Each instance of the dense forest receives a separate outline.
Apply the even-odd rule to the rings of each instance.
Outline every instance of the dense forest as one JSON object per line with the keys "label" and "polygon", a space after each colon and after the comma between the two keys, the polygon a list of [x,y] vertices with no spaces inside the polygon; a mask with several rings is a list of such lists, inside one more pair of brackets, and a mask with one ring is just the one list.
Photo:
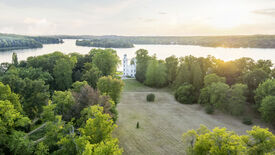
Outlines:
{"label": "dense forest", "polygon": [[210,114],[214,113],[216,109],[232,115],[242,117],[245,124],[246,123],[252,123],[249,113],[246,112],[247,107],[260,114],[263,120],[270,123],[275,126],[275,78],[275,68],[270,60],[261,60],[255,61],[250,58],[242,58],[232,61],[225,62],[212,56],[202,57],[187,56],[179,58],[172,56],[169,57],[164,60],[157,60],[156,55],[149,56],[147,50],[141,49],[136,52],[137,66],[136,75],[136,79],[146,85],[153,87],[164,87],[169,86],[175,90],[175,97],[180,103],[189,104],[198,103],[205,107],[205,111]]}
{"label": "dense forest", "polygon": [[99,49],[93,49],[88,54],[84,55],[73,53],[66,55],[60,52],[55,52],[50,54],[34,57],[30,57],[25,61],[18,62],[17,54],[13,52],[12,63],[1,63],[0,69],[0,154],[36,154],[38,155],[51,154],[122,154],[122,150],[118,145],[118,139],[112,137],[112,133],[116,125],[118,114],[116,110],[116,106],[119,102],[120,94],[124,84],[117,75],[116,70],[120,62],[119,58],[114,50],[110,49],[103,50]]}
{"label": "dense forest", "polygon": [[110,48],[131,48],[135,46],[130,42],[125,40],[115,39],[93,39],[91,40],[76,40],[76,45],[79,46],[97,47]]}
{"label": "dense forest", "polygon": [[92,36],[86,35],[74,36],[63,35],[59,36],[52,36],[57,38],[66,39],[109,39],[129,42],[133,44],[165,44],[170,45],[168,44],[189,45],[193,45],[209,47],[217,47],[238,48],[275,48],[275,35],[247,35],[225,36],[184,36],[186,37],[180,36],[111,36],[113,35],[107,36]]}
{"label": "dense forest", "polygon": [[27,36],[8,34],[1,34],[0,32],[0,51],[11,50],[18,49],[35,48],[39,48],[43,47],[43,44],[54,44],[63,43],[63,40],[58,38],[51,37],[35,36]]}

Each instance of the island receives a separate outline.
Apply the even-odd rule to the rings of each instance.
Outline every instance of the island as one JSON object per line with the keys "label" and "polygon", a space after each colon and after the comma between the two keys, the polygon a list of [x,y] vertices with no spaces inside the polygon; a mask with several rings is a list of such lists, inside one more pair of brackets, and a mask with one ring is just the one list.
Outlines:
{"label": "island", "polygon": [[92,39],[90,40],[76,40],[76,45],[79,46],[97,47],[108,48],[132,48],[134,47],[133,43],[130,42],[126,40],[114,39]]}
{"label": "island", "polygon": [[63,43],[63,40],[58,38],[53,37],[39,36],[29,36],[10,34],[6,34],[0,33],[0,51],[14,50],[19,49],[25,49],[38,48],[42,48],[43,46],[43,44],[54,44]]}

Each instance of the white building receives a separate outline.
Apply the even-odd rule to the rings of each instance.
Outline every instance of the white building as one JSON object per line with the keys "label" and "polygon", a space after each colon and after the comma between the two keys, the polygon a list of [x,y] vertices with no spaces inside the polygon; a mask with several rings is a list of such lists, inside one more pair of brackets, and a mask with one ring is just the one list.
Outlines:
{"label": "white building", "polygon": [[137,59],[133,58],[131,60],[129,64],[128,61],[127,54],[124,54],[123,63],[123,77],[130,77],[134,78],[136,73],[136,60]]}

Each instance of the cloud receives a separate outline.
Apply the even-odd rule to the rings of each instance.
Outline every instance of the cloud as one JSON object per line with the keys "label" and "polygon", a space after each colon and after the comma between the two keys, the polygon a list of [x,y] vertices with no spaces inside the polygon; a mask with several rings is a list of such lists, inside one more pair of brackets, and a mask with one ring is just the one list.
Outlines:
{"label": "cloud", "polygon": [[25,18],[23,22],[24,22],[24,23],[27,27],[27,32],[25,33],[28,33],[36,35],[40,35],[43,34],[41,35],[51,34],[55,34],[57,29],[57,25],[51,22],[44,18],[42,19],[33,18],[27,17],[29,18]]}
{"label": "cloud", "polygon": [[164,11],[159,11],[161,12],[157,12],[161,15],[165,15],[168,14],[168,13]]}
{"label": "cloud", "polygon": [[253,13],[264,15],[266,15],[270,16],[275,17],[275,8],[270,8],[272,9],[262,9],[253,11]]}

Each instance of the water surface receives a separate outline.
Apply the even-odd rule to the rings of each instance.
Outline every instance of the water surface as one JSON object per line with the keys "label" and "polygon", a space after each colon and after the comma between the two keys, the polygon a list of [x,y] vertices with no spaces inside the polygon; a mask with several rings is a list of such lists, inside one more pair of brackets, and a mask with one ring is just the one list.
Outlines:
{"label": "water surface", "polygon": [[[231,60],[237,59],[243,57],[249,57],[255,60],[264,59],[268,59],[275,63],[275,49],[246,48],[220,48],[222,47],[217,48],[196,46],[186,45],[135,45],[135,48],[115,48],[120,58],[123,58],[123,54],[127,54],[129,58],[134,57],[135,53],[138,49],[147,49],[150,55],[156,53],[157,57],[161,59],[164,59],[169,56],[174,55],[178,57],[189,55],[192,55],[198,57],[205,57],[208,55],[216,56],[215,57],[226,61]],[[75,46],[75,40],[64,40],[64,44],[53,44],[43,45],[43,48],[35,49],[26,49],[16,50],[10,51],[0,52],[0,63],[5,62],[11,62],[13,52],[16,52],[19,60],[25,60],[31,56],[36,56],[51,53],[55,51],[59,51],[66,54],[76,52],[83,54],[86,54],[93,48],[91,47]]]}

